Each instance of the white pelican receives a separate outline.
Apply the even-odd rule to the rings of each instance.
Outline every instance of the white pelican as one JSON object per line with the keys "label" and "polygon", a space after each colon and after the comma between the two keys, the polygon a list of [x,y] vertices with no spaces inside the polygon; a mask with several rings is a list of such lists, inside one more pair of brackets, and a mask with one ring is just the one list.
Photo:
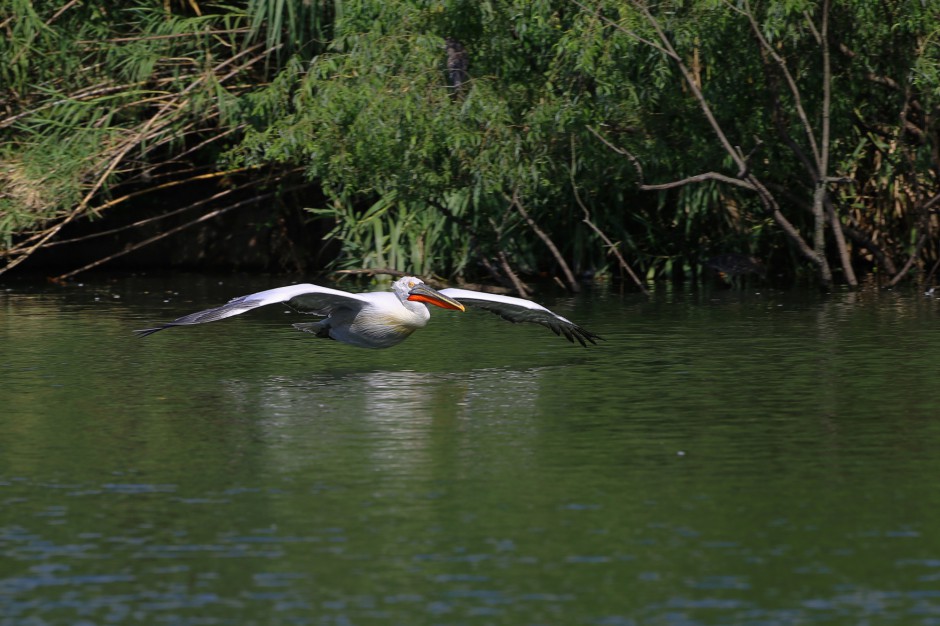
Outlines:
{"label": "white pelican", "polygon": [[321,316],[319,321],[292,324],[299,330],[312,333],[317,337],[331,339],[364,348],[387,348],[402,342],[416,330],[427,325],[430,315],[426,304],[464,312],[465,305],[490,311],[513,323],[530,322],[543,325],[572,342],[576,340],[583,346],[599,337],[536,303],[524,299],[453,288],[436,291],[416,277],[404,277],[393,283],[391,292],[351,293],[310,284],[300,284],[276,288],[235,298],[222,306],[190,314],[156,327],[134,331],[142,337],[170,327],[198,324],[221,320],[265,305],[284,303],[298,311]]}

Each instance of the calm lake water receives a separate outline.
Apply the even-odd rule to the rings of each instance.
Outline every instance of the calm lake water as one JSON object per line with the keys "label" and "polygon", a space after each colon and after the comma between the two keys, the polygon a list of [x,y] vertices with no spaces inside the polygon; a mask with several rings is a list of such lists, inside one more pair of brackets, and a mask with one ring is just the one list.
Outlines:
{"label": "calm lake water", "polygon": [[373,352],[315,339],[290,327],[300,316],[275,306],[202,327],[175,329],[138,340],[130,331],[288,281],[274,277],[93,277],[66,287],[7,280],[0,284],[0,625],[91,624],[374,624],[641,625],[940,624],[940,301],[916,293],[788,294],[769,290],[666,292],[648,299],[598,290],[575,298],[545,294],[540,301],[608,339],[587,350],[538,327],[512,326],[485,312],[434,311],[431,325],[396,348]]}

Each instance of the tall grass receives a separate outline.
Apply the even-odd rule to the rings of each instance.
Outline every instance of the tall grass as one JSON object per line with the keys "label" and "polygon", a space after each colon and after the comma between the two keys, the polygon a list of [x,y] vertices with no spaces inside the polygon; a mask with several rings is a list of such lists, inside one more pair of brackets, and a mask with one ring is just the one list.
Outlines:
{"label": "tall grass", "polygon": [[6,113],[0,120],[0,178],[4,191],[0,193],[0,258],[6,262],[0,272],[9,271],[53,239],[72,221],[99,217],[101,210],[124,208],[113,199],[131,189],[139,199],[141,188],[160,189],[169,180],[198,179],[223,165],[216,157],[240,141],[251,115],[249,95],[298,58],[309,57],[322,49],[338,5],[325,2],[306,3],[253,1],[242,7],[215,2],[159,3],[137,1],[117,6],[105,2],[51,3],[12,0],[0,9],[0,20],[9,35],[0,39],[0,56],[10,61],[0,65],[4,88],[0,95],[0,105]]}

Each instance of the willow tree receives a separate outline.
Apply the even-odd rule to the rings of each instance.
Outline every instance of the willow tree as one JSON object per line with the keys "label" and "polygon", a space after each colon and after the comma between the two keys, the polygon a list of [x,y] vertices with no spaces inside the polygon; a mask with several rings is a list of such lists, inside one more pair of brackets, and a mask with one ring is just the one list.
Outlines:
{"label": "willow tree", "polygon": [[[474,262],[509,280],[518,268],[529,271],[547,267],[572,285],[578,269],[605,268],[605,250],[638,259],[648,277],[693,271],[707,256],[727,251],[759,256],[784,273],[796,273],[805,263],[825,285],[836,279],[856,285],[856,271],[873,265],[892,281],[936,256],[927,243],[936,230],[930,212],[937,201],[936,117],[938,0],[874,6],[869,3],[789,1],[597,2],[569,1],[474,3],[365,2],[347,8],[329,48],[298,79],[299,87],[284,106],[294,112],[255,132],[239,153],[235,163],[296,162],[323,185],[331,202],[317,213],[334,218],[348,264],[389,264],[460,273]],[[468,79],[458,92],[447,85],[447,41],[457,41],[469,57]]]}
{"label": "willow tree", "polygon": [[[302,72],[292,93],[272,93],[278,107],[292,112],[256,130],[232,156],[234,165],[259,165],[273,161],[303,164],[310,179],[318,181],[328,198],[327,206],[311,207],[317,215],[335,220],[333,235],[344,243],[341,264],[460,275],[481,272],[524,292],[519,274],[549,267],[570,289],[578,289],[575,273],[605,264],[602,244],[571,200],[569,133],[586,130],[589,111],[550,81],[557,70],[558,45],[573,25],[575,14],[552,2],[446,3],[439,5],[394,1],[347,4],[328,49]],[[460,81],[454,81],[455,63],[459,63]]]}
{"label": "willow tree", "polygon": [[[889,5],[860,2],[762,2],[741,1],[589,3],[573,0],[593,26],[592,47],[639,59],[642,49],[655,56],[646,67],[642,129],[628,134],[596,128],[597,139],[634,164],[640,190],[677,192],[679,210],[690,210],[688,199],[701,187],[721,190],[700,210],[724,215],[744,233],[779,233],[792,251],[811,265],[824,285],[833,281],[833,262],[848,285],[857,285],[855,263],[876,262],[892,285],[924,258],[925,242],[936,235],[936,222],[930,216],[938,196],[937,117],[938,2],[906,2]],[[606,63],[589,65],[589,72],[615,82],[638,84],[637,65],[607,58]]]}

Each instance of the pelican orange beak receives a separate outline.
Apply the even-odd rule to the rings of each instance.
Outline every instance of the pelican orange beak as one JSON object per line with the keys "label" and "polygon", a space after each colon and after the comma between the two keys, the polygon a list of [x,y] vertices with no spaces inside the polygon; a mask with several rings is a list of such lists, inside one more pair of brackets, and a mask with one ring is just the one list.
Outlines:
{"label": "pelican orange beak", "polygon": [[465,311],[465,307],[459,302],[442,294],[434,289],[424,284],[419,284],[408,292],[408,300],[434,305],[445,309]]}

